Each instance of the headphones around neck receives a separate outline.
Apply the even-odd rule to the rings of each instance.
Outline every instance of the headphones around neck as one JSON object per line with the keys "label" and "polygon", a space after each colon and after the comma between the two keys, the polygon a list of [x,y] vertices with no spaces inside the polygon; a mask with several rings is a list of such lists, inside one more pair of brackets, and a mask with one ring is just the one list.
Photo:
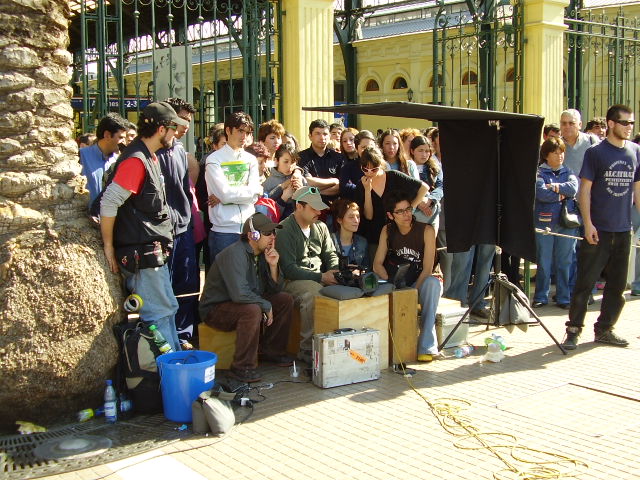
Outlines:
{"label": "headphones around neck", "polygon": [[261,235],[259,231],[255,230],[253,223],[252,216],[249,220],[249,226],[250,232],[248,232],[248,238],[252,240],[257,242],[261,237]]}

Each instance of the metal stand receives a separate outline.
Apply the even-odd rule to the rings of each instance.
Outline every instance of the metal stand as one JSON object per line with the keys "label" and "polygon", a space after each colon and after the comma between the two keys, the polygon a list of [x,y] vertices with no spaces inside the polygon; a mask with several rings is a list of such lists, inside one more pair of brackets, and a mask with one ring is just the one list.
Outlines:
{"label": "metal stand", "polygon": [[[488,282],[480,295],[471,302],[467,310],[443,342],[437,347],[440,351],[463,322],[470,325],[470,321],[464,322],[471,312],[484,297],[487,291],[490,286],[503,286],[509,291],[509,295],[513,296],[520,304],[526,308],[535,321],[520,323],[523,324],[540,324],[565,356],[567,353],[557,340],[542,322],[538,315],[534,312],[528,302],[513,293],[519,287],[508,281],[507,276],[501,273],[501,248],[496,245],[496,252],[494,268],[495,273],[491,274]],[[500,121],[489,121],[490,125],[496,126],[497,178],[497,194],[496,215],[497,219],[496,232],[496,244],[500,244],[501,234],[502,204],[500,182],[501,163],[500,146],[500,132],[501,128]],[[499,324],[499,309],[503,301],[499,298],[492,303],[491,315],[494,319],[493,323],[487,322],[473,322],[474,325],[498,326],[496,327],[504,326]],[[496,291],[500,292],[500,288],[494,289],[494,297]],[[498,305],[497,310],[493,305]]]}
{"label": "metal stand", "polygon": [[[475,322],[465,321],[475,307],[485,295],[486,291],[492,286],[497,287],[502,286],[506,288],[516,301],[526,309],[533,318],[531,322],[523,322],[519,324],[534,325],[540,325],[559,348],[564,355],[568,355],[566,351],[549,330],[530,306],[528,301],[524,301],[521,297],[512,293],[519,287],[508,281],[506,275],[500,273],[492,273],[486,286],[479,298],[475,299],[445,339],[438,347],[440,351],[448,342],[462,323],[477,325],[482,325],[500,327],[504,327],[507,325],[500,325],[499,320],[499,307],[502,303],[502,298],[497,298],[492,304],[490,320],[486,322]],[[494,296],[501,290],[498,288],[494,288]],[[498,305],[498,309],[494,309],[494,305]],[[501,254],[497,252],[497,257]]]}

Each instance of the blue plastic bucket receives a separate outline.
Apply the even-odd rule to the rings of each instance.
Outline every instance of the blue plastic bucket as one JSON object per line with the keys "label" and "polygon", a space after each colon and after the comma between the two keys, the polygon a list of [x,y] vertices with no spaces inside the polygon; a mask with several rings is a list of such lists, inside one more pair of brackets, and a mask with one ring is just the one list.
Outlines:
{"label": "blue plastic bucket", "polygon": [[164,410],[164,414],[167,419],[175,422],[186,423],[192,422],[192,404],[199,394],[212,388],[215,380],[215,365],[217,361],[217,355],[212,352],[193,350],[168,353],[158,356],[156,360],[161,379],[161,387]]}

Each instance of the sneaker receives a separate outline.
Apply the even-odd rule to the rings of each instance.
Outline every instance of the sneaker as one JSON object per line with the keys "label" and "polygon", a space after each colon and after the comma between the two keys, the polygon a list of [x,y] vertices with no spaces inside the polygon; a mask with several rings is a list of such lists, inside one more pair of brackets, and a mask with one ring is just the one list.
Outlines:
{"label": "sneaker", "polygon": [[262,362],[266,362],[275,364],[281,367],[288,367],[293,365],[294,358],[287,355],[267,354],[259,354],[259,360]]}
{"label": "sneaker", "polygon": [[593,305],[595,302],[595,300],[592,294],[589,297],[588,301],[588,305]]}
{"label": "sneaker", "polygon": [[565,310],[569,310],[570,308],[570,304],[561,304],[559,303],[558,302],[557,307],[562,309]]}
{"label": "sneaker", "polygon": [[540,308],[545,306],[548,304],[541,302],[533,302],[532,307],[533,308]]}
{"label": "sneaker", "polygon": [[260,375],[256,369],[246,368],[241,368],[239,369],[231,367],[230,371],[233,376],[240,381],[246,383],[260,382],[262,379]]}
{"label": "sneaker", "polygon": [[577,347],[579,339],[581,329],[574,327],[567,327],[565,339],[561,344],[564,349],[569,350],[575,350]]}
{"label": "sneaker", "polygon": [[595,342],[615,346],[625,347],[628,346],[629,342],[616,334],[612,331],[605,331],[601,332],[596,332],[595,337]]}

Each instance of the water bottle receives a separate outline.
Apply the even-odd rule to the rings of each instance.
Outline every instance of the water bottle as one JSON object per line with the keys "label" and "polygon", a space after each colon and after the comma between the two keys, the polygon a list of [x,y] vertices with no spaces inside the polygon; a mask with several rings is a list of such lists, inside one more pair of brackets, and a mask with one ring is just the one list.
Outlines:
{"label": "water bottle", "polygon": [[112,384],[112,380],[106,380],[106,387],[104,395],[104,408],[105,418],[107,423],[115,423],[117,420],[117,399],[115,390]]}
{"label": "water bottle", "polygon": [[173,352],[173,349],[165,339],[159,330],[158,330],[156,325],[152,325],[148,327],[153,336],[154,342],[162,354],[169,353]]}
{"label": "water bottle", "polygon": [[119,414],[122,418],[126,418],[130,417],[132,409],[132,402],[124,392],[119,395]]}
{"label": "water bottle", "polygon": [[506,350],[507,346],[505,341],[503,337],[498,335],[497,336],[494,332],[491,337],[487,337],[485,340],[485,345],[489,347],[489,344],[494,343],[498,344],[500,348],[502,351]]}
{"label": "water bottle", "polygon": [[474,350],[474,346],[472,345],[466,345],[464,346],[458,347],[454,352],[455,357],[458,358],[462,358],[467,356],[471,354]]}

